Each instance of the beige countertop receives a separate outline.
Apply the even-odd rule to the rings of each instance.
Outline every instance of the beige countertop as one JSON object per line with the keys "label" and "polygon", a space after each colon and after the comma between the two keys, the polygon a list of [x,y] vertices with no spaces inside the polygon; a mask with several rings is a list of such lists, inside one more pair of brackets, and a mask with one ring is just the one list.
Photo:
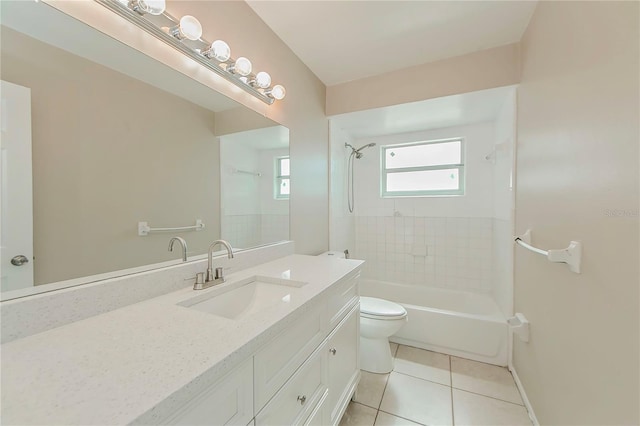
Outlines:
{"label": "beige countertop", "polygon": [[[334,283],[353,272],[361,265],[362,261],[298,255],[292,255],[229,275],[226,283],[196,292],[190,287],[1,345],[2,389],[2,424],[98,424],[157,423],[249,356],[265,342],[314,305],[316,298]],[[240,280],[256,275],[307,282],[290,301],[237,320],[232,320],[180,306],[178,303],[209,292],[215,292]]]}

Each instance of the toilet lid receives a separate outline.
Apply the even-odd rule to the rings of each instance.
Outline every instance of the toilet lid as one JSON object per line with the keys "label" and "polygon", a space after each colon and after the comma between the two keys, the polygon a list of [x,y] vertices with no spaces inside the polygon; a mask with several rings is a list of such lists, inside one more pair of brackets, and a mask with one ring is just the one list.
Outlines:
{"label": "toilet lid", "polygon": [[360,312],[363,314],[385,317],[399,317],[406,316],[406,311],[402,305],[386,300],[377,298],[360,296]]}

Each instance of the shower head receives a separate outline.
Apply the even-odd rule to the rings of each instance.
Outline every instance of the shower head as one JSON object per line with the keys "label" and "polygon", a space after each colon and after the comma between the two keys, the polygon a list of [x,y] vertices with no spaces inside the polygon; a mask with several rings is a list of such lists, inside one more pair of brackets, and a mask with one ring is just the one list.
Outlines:
{"label": "shower head", "polygon": [[361,148],[356,149],[357,152],[358,150],[358,152],[366,148],[372,147],[376,145],[375,143],[370,143],[365,145],[360,147]]}
{"label": "shower head", "polygon": [[352,149],[352,155],[355,155],[356,159],[358,159],[362,158],[363,154],[360,152],[364,149],[375,146],[376,145],[375,143],[371,143],[364,145],[357,149],[356,149],[351,145],[347,143],[345,143],[345,147],[348,147]]}

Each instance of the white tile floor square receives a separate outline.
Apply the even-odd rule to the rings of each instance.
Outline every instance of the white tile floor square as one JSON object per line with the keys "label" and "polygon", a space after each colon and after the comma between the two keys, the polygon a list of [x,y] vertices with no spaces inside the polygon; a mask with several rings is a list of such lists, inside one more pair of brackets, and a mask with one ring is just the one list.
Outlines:
{"label": "white tile floor square", "polygon": [[394,370],[389,374],[376,374],[363,372],[354,400],[350,404],[341,421],[340,426],[438,425],[532,425],[510,372],[504,368],[438,353],[391,343],[391,351],[394,356]]}

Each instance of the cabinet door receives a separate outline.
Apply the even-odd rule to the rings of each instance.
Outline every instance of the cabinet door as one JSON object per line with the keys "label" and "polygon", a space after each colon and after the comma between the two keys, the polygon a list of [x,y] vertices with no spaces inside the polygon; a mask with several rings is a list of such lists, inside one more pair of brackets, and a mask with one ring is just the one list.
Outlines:
{"label": "cabinet door", "polygon": [[253,366],[252,359],[250,358],[229,374],[218,381],[200,395],[188,403],[172,416],[165,424],[176,425],[230,425],[245,426],[249,423],[252,424],[253,410]]}
{"label": "cabinet door", "polygon": [[329,424],[334,425],[338,423],[348,404],[350,397],[356,386],[360,376],[358,357],[359,353],[359,304],[357,303],[328,339],[328,354],[329,360],[328,365],[329,377],[328,381],[329,391],[326,402],[327,410],[327,418],[331,420]]}

